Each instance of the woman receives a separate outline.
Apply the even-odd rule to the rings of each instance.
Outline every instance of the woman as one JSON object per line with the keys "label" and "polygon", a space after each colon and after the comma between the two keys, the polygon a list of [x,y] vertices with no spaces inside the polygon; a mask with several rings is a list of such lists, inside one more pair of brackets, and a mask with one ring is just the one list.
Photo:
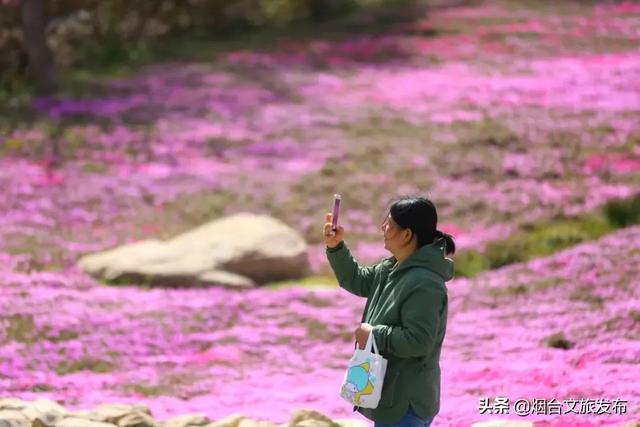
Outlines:
{"label": "woman", "polygon": [[355,330],[355,339],[360,348],[364,348],[368,337],[372,333],[380,352],[388,361],[380,402],[376,409],[358,408],[359,412],[375,422],[375,427],[388,427],[429,426],[440,409],[440,371],[439,360],[447,325],[448,303],[446,282],[453,277],[453,261],[444,256],[455,252],[455,243],[450,235],[437,230],[437,212],[433,203],[424,197],[402,197],[392,204],[382,226],[385,248],[393,255],[372,266],[360,266],[352,256],[344,241],[344,228],[340,225],[335,233],[331,229],[331,213],[327,214],[324,229],[327,257],[341,287],[356,295],[367,298],[361,325]]}

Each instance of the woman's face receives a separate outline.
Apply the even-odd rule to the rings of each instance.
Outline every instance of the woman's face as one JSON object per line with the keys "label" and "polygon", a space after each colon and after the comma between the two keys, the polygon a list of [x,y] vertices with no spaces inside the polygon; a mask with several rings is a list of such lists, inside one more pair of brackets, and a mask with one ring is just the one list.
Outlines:
{"label": "woman's face", "polygon": [[395,254],[396,250],[406,246],[412,236],[411,230],[407,229],[402,229],[392,218],[390,214],[389,214],[381,226],[384,238],[384,248]]}

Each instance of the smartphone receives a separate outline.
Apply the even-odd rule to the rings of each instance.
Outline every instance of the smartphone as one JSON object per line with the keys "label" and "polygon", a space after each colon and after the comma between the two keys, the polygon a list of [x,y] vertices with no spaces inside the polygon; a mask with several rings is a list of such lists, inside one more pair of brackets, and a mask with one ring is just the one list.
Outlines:
{"label": "smartphone", "polygon": [[338,220],[340,208],[341,196],[340,194],[334,194],[334,200],[332,216],[332,228],[331,228],[334,233],[337,232],[338,226]]}

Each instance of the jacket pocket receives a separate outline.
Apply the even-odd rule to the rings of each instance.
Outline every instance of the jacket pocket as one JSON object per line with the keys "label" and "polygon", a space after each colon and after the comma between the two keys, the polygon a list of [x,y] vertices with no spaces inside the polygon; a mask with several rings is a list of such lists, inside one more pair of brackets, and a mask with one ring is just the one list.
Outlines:
{"label": "jacket pocket", "polygon": [[387,372],[385,377],[381,394],[381,398],[378,404],[378,407],[392,407],[395,403],[396,390],[400,371],[399,369],[395,369]]}

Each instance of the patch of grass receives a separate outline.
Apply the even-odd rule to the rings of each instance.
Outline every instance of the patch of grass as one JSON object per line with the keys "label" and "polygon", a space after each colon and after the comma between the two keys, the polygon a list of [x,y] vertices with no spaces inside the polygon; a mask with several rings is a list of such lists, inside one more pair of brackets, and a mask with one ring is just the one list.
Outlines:
{"label": "patch of grass", "polygon": [[453,130],[459,135],[459,143],[465,146],[493,146],[506,149],[516,150],[522,146],[522,142],[515,132],[504,123],[490,118],[485,118],[484,120],[467,122],[455,122],[452,126]]}
{"label": "patch of grass", "polygon": [[577,289],[569,295],[569,299],[573,301],[582,301],[590,304],[592,308],[597,309],[601,308],[604,303],[604,298],[593,294],[590,288],[584,287]]}
{"label": "patch of grass", "polygon": [[522,282],[512,286],[492,288],[488,289],[488,293],[493,296],[498,298],[503,297],[511,298],[530,294],[557,286],[559,282],[554,279],[547,279],[536,282],[524,284]]}
{"label": "patch of grass", "polygon": [[618,199],[610,201],[605,205],[604,213],[608,221],[613,225],[619,228],[625,227],[636,224],[640,224],[640,193],[629,199]]}
{"label": "patch of grass", "polygon": [[331,300],[326,298],[323,298],[319,296],[311,294],[307,294],[300,298],[300,300],[309,305],[320,308],[329,307],[333,304]]}
{"label": "patch of grass", "polygon": [[105,373],[114,370],[114,365],[110,362],[90,357],[87,356],[75,361],[64,361],[56,366],[56,371],[58,375],[63,375],[84,370],[87,370],[98,373]]}
{"label": "patch of grass", "polygon": [[16,314],[8,317],[9,324],[7,330],[7,340],[23,343],[32,343],[35,339],[34,333],[35,329],[35,323],[32,315]]}
{"label": "patch of grass", "polygon": [[531,225],[525,225],[518,231],[505,240],[489,243],[484,251],[463,251],[460,255],[455,257],[455,265],[456,275],[467,277],[472,277],[485,270],[499,268],[510,264],[529,261],[534,258],[550,255],[556,252],[583,242],[599,238],[615,229],[605,218],[595,216],[542,222]]}
{"label": "patch of grass", "polygon": [[161,385],[135,384],[132,384],[125,386],[125,391],[133,392],[147,397],[152,397],[166,395],[171,395],[171,390],[165,386]]}
{"label": "patch of grass", "polygon": [[[14,235],[5,248],[6,252],[16,255],[32,255],[19,270],[28,272],[31,271],[55,271],[66,265],[65,256],[63,249],[46,241],[43,237],[38,237],[31,235]],[[42,258],[46,253],[46,261]]]}
{"label": "patch of grass", "polygon": [[109,166],[105,163],[101,163],[94,161],[88,161],[82,167],[83,171],[88,173],[102,175],[100,174],[105,174],[109,171]]}
{"label": "patch of grass", "polygon": [[461,277],[473,277],[482,272],[490,268],[490,263],[488,258],[482,252],[474,250],[465,250],[454,255],[455,263],[454,265],[455,275]]}
{"label": "patch of grass", "polygon": [[[198,343],[198,348],[199,346],[200,351],[206,351],[214,347],[219,346],[223,346],[229,344],[238,344],[239,340],[236,336],[228,336],[219,339],[215,341],[211,341]],[[187,328],[186,332],[190,333],[199,332],[202,328],[194,329]]]}
{"label": "patch of grass", "polygon": [[[600,215],[586,215],[581,217],[571,218],[566,218],[544,222],[523,225],[520,232],[500,244],[490,245],[486,252],[491,261],[491,267],[494,268],[509,264],[514,261],[522,261],[540,256],[544,256],[589,240],[596,239],[612,231],[615,227]],[[515,253],[520,255],[512,255]]]}
{"label": "patch of grass", "polygon": [[529,41],[538,39],[541,37],[540,33],[534,32],[518,31],[520,32],[508,32],[492,31],[485,33],[480,37],[483,42],[508,42],[511,40],[516,39]]}
{"label": "patch of grass", "polygon": [[365,119],[358,122],[351,122],[341,123],[340,128],[345,131],[347,137],[368,138],[372,137],[379,138],[394,138],[409,137],[413,138],[418,137],[428,137],[430,134],[430,128],[410,123],[400,116],[390,116],[387,114],[377,114],[373,112]]}
{"label": "patch of grass", "polygon": [[151,383],[126,384],[121,387],[126,392],[131,392],[149,397],[166,395],[165,396],[171,395],[181,397],[187,394],[186,389],[200,379],[198,375],[189,371],[181,370],[183,371],[167,371],[155,384]]}
{"label": "patch of grass", "polygon": [[[307,288],[320,288],[333,287],[338,288],[339,286],[334,276],[315,275],[313,276],[309,276],[301,279],[280,281],[268,283],[264,286],[264,289],[273,290],[277,290],[285,288],[296,287],[301,286]],[[309,302],[313,304],[313,301]]]}
{"label": "patch of grass", "polygon": [[500,0],[499,4],[507,10],[511,10],[522,13],[524,8],[528,12],[543,15],[561,15],[580,16],[589,13],[592,5],[597,3],[601,0],[565,0],[561,2],[557,2],[545,0]]}
{"label": "patch of grass", "polygon": [[[514,14],[510,15],[488,16],[485,15],[450,16],[445,20],[434,23],[435,29],[440,33],[465,33],[476,32],[478,28],[482,28],[527,22],[530,19],[526,16],[517,16]],[[473,6],[472,1],[467,1],[468,6]]]}
{"label": "patch of grass", "polygon": [[[312,317],[298,316],[294,316],[279,323],[279,327],[304,327],[307,331],[307,337],[314,340],[326,341],[334,339],[335,337],[333,332],[329,330],[326,323],[318,319]],[[283,338],[280,342],[283,344],[289,342],[290,337],[281,337]]]}
{"label": "patch of grass", "polygon": [[519,262],[525,262],[537,257],[547,256],[556,252],[581,243],[597,239],[617,229],[640,223],[640,194],[630,198],[613,200],[606,204],[600,212],[569,218],[562,218],[541,222],[522,225],[519,230],[505,240],[489,243],[484,251],[467,250],[455,255],[455,272],[457,276],[466,277],[473,277],[483,271],[500,267]]}
{"label": "patch of grass", "polygon": [[55,387],[52,385],[44,383],[37,383],[31,387],[31,391],[35,393],[40,392],[50,392],[55,390]]}
{"label": "patch of grass", "polygon": [[329,334],[325,323],[319,320],[312,318],[300,318],[300,323],[307,329],[309,338],[315,340],[326,340]]}
{"label": "patch of grass", "polygon": [[562,45],[563,50],[567,52],[576,52],[574,53],[587,52],[592,54],[607,53],[611,53],[636,49],[638,44],[637,39],[622,37],[594,35],[590,37],[581,37],[565,38]]}
{"label": "patch of grass", "polygon": [[79,338],[80,334],[78,332],[70,330],[61,330],[56,334],[47,334],[47,339],[52,342],[58,342],[72,340]]}
{"label": "patch of grass", "polygon": [[[160,238],[169,238],[187,230],[223,216],[225,211],[225,207],[234,196],[224,192],[216,191],[209,191],[198,194],[183,195],[168,203],[163,207],[162,211],[156,221],[162,231]],[[154,201],[150,200],[147,202],[151,203]]]}

